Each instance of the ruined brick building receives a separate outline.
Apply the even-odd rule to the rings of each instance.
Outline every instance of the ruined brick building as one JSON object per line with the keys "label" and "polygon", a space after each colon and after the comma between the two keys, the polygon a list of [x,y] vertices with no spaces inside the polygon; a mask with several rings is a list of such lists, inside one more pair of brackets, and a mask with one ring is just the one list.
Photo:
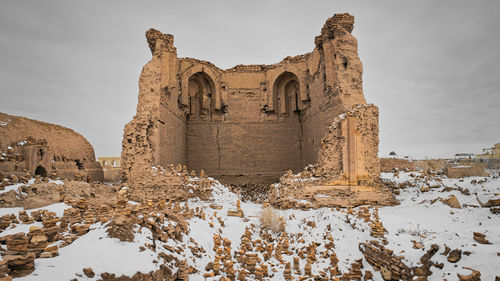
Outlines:
{"label": "ruined brick building", "polygon": [[103,181],[103,173],[101,165],[96,161],[93,147],[83,136],[68,128],[31,119],[0,113],[0,178],[13,176],[29,178],[37,175],[44,177],[74,178],[89,181]]}
{"label": "ruined brick building", "polygon": [[314,163],[315,176],[327,178],[332,183],[356,185],[370,180],[379,175],[378,148],[378,107],[367,104],[362,91],[362,65],[357,52],[357,39],[351,34],[355,18],[348,14],[338,14],[327,20],[315,42],[315,50],[304,55],[287,57],[278,63],[270,65],[239,65],[227,70],[223,70],[208,62],[190,58],[178,58],[173,36],[153,29],[146,31],[146,37],[153,57],[143,68],[139,82],[139,98],[136,115],[125,127],[122,154],[122,166],[125,178],[130,181],[152,167],[166,167],[170,164],[183,164],[190,170],[204,170],[206,174],[227,182],[275,182],[287,171],[299,172],[309,165]]}

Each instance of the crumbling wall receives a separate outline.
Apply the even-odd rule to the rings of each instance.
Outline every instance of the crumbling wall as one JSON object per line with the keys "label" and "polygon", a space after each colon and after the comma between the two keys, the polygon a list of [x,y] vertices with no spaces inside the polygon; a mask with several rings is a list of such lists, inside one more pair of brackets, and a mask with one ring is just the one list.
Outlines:
{"label": "crumbling wall", "polygon": [[337,14],[327,20],[321,31],[321,35],[317,36],[315,41],[316,47],[311,54],[308,63],[310,79],[309,85],[310,107],[303,118],[304,138],[304,164],[312,164],[316,162],[321,147],[321,141],[327,132],[333,120],[339,115],[350,110],[358,104],[366,104],[362,89],[362,65],[357,52],[357,39],[351,34],[354,23],[354,17],[348,14]]}
{"label": "crumbling wall", "polygon": [[103,173],[101,165],[96,161],[94,151],[91,145],[84,137],[70,129],[61,126],[21,117],[0,113],[0,170],[5,176],[28,177],[37,175],[70,178],[78,178],[90,181],[103,181]]}
{"label": "crumbling wall", "polygon": [[[125,177],[131,182],[149,168],[176,164],[186,165],[187,170],[205,171],[210,176],[224,178],[248,176],[253,182],[258,175],[267,180],[273,177],[277,180],[287,169],[297,173],[309,164],[322,163],[315,168],[317,173],[332,180],[348,179],[350,184],[378,175],[378,112],[376,106],[358,107],[366,104],[362,90],[362,65],[357,53],[357,39],[351,34],[355,18],[348,14],[338,14],[327,20],[319,36],[315,38],[316,48],[310,53],[293,57],[287,57],[277,64],[269,65],[239,65],[227,70],[220,69],[208,62],[189,58],[178,58],[173,42],[173,36],[151,29],[145,34],[153,56],[143,69],[139,84],[139,100],[136,117],[125,127],[122,156],[122,165]],[[349,111],[352,116],[336,125],[339,131],[332,130],[332,123],[337,117]],[[342,151],[353,146],[356,150]],[[357,142],[352,144],[351,137]]]}
{"label": "crumbling wall", "polygon": [[358,105],[357,107],[337,117],[330,127],[328,132],[324,137],[321,144],[321,149],[318,156],[318,161],[315,165],[313,173],[317,176],[324,178],[332,179],[331,184],[354,185],[369,184],[380,175],[380,163],[376,152],[378,152],[378,108],[373,105]]}
{"label": "crumbling wall", "polygon": [[273,205],[280,208],[322,207],[327,206],[350,207],[369,204],[378,205],[393,205],[399,203],[394,198],[390,190],[379,185],[380,163],[377,156],[378,146],[378,108],[372,104],[367,105],[358,105],[349,111],[338,116],[331,124],[327,132],[321,141],[321,148],[318,154],[318,159],[316,163],[308,166],[300,173],[294,174],[290,171],[281,177],[279,183],[272,185],[268,198]]}
{"label": "crumbling wall", "polygon": [[[173,37],[154,30],[148,30],[146,37],[153,57],[143,68],[139,81],[139,95],[137,109],[137,113],[132,120],[125,126],[122,144],[122,169],[124,179],[129,180],[140,177],[152,167],[162,164],[166,167],[169,163],[185,164],[185,122],[179,109],[171,106],[167,101],[178,98],[173,93],[175,86],[169,84],[171,76],[167,70],[174,67],[170,66],[172,53],[177,52],[173,46]],[[163,137],[160,140],[160,133]]]}

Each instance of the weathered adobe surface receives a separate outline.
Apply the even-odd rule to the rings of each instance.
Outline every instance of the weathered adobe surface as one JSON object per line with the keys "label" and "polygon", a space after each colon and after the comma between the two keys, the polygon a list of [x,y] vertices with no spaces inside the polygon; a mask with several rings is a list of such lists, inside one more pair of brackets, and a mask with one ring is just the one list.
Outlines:
{"label": "weathered adobe surface", "polygon": [[96,161],[93,147],[83,136],[68,128],[31,119],[0,113],[0,178],[8,177],[11,183],[28,179],[35,175],[43,177],[75,178],[90,181],[103,181],[103,173],[101,165]]}
{"label": "weathered adobe surface", "polygon": [[[351,34],[355,18],[348,14],[337,14],[327,20],[321,32],[315,39],[316,46],[311,53],[287,58],[274,65],[239,65],[227,70],[220,69],[208,62],[190,58],[178,58],[173,36],[153,29],[146,31],[146,37],[153,57],[143,68],[139,82],[139,100],[136,114],[131,122],[126,125],[122,146],[122,166],[124,177],[132,188],[141,188],[155,186],[158,180],[149,175],[171,164],[182,164],[188,170],[205,171],[209,175],[229,183],[241,184],[276,181],[289,169],[296,174],[312,163],[311,175],[322,178],[321,184],[356,186],[374,184],[379,175],[380,167],[378,157],[378,107],[366,104],[362,89],[362,64],[357,53],[357,39]],[[175,175],[162,177],[164,182],[175,181]]]}

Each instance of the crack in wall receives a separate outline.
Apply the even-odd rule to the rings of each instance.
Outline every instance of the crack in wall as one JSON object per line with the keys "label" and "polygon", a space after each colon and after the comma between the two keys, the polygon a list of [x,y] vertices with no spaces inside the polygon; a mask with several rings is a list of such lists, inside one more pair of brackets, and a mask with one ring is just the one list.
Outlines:
{"label": "crack in wall", "polygon": [[219,125],[215,125],[217,126],[216,141],[218,153],[218,167],[220,170],[221,166],[221,153],[219,137]]}
{"label": "crack in wall", "polygon": [[303,146],[302,142],[303,136],[303,132],[302,115],[300,111],[299,110],[298,114],[300,130],[299,133],[299,148],[300,162],[302,167],[306,165],[304,163],[303,150]]}
{"label": "crack in wall", "polygon": [[[221,150],[219,137],[220,131],[219,124],[215,124],[216,128],[216,132],[215,137],[216,144],[218,157],[218,168],[220,171],[221,165]],[[210,131],[211,133],[213,129],[212,125],[215,123],[211,122],[207,122]]]}

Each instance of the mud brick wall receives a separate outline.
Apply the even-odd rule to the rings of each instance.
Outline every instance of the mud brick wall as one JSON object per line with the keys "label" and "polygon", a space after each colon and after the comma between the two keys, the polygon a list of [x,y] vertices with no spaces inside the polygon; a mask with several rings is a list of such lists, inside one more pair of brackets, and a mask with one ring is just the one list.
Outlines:
{"label": "mud brick wall", "polygon": [[0,113],[0,171],[7,175],[26,176],[27,173],[31,176],[39,175],[44,176],[53,176],[71,178],[78,177],[84,180],[93,181],[103,181],[103,173],[101,165],[96,160],[94,150],[90,143],[81,135],[71,129],[61,126],[21,117]]}
{"label": "mud brick wall", "polygon": [[301,160],[300,147],[300,125],[297,119],[291,118],[283,121],[272,121],[263,123],[257,122],[217,123],[208,124],[204,123],[188,123],[187,148],[187,167],[194,170],[205,170],[207,174],[215,176],[222,175],[255,174],[274,174],[278,176],[290,169],[296,173],[303,168]]}
{"label": "mud brick wall", "polygon": [[[122,166],[125,178],[132,181],[151,167],[179,164],[186,165],[188,170],[205,170],[208,175],[216,177],[247,176],[255,181],[256,176],[276,175],[276,180],[287,170],[298,172],[308,165],[318,163],[324,147],[323,139],[330,134],[330,127],[338,116],[351,111],[359,105],[367,105],[362,90],[362,64],[357,53],[357,39],[351,34],[355,18],[348,14],[338,14],[327,20],[319,36],[315,38],[315,49],[310,53],[286,58],[274,65],[238,65],[230,69],[223,70],[208,62],[190,58],[178,58],[173,36],[153,29],[147,31],[146,36],[153,58],[144,66],[139,83],[139,99],[136,116],[125,128],[122,153]],[[370,167],[355,167],[356,171],[369,171],[370,175],[377,174],[378,168],[373,159],[377,159],[378,147],[378,115],[371,114],[369,123],[377,122],[369,128],[377,131],[372,133],[359,126],[362,132],[356,131],[359,153],[337,153],[327,159],[338,166],[341,172],[327,174],[334,177],[345,173],[342,169],[350,161],[356,165],[370,165]],[[346,144],[345,139],[350,137],[346,132],[340,132],[338,142]],[[359,160],[353,161],[346,159],[352,156]],[[364,177],[368,173],[360,172]]]}

